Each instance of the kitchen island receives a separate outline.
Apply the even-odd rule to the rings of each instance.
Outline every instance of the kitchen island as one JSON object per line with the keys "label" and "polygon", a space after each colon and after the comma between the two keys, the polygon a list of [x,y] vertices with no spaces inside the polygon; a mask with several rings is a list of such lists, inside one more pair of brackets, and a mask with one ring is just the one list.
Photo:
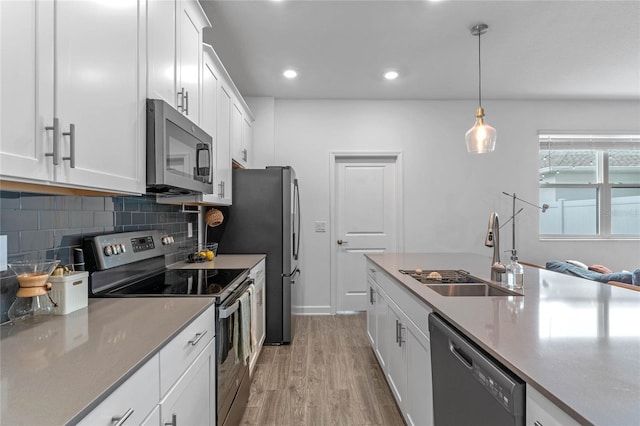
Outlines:
{"label": "kitchen island", "polygon": [[[0,327],[1,387],[0,425],[52,425],[75,424],[96,407],[116,389],[131,377],[195,319],[211,307],[214,299],[197,297],[175,298],[139,298],[89,299],[87,307],[63,316],[53,316],[37,324],[4,324]],[[147,384],[146,390],[158,400],[160,391]]]}
{"label": "kitchen island", "polygon": [[535,268],[525,268],[524,296],[451,297],[440,295],[407,275],[400,273],[399,269],[462,269],[489,282],[491,258],[472,254],[367,254],[368,261],[389,276],[390,280],[443,317],[465,335],[578,422],[602,425],[640,425],[640,293],[616,287]]}

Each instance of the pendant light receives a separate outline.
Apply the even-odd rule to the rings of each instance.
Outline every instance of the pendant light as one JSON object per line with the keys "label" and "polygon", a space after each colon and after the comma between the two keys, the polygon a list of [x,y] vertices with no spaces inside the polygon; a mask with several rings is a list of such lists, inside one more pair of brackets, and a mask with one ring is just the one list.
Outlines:
{"label": "pendant light", "polygon": [[481,103],[481,67],[480,44],[480,37],[487,32],[488,28],[487,24],[482,23],[471,27],[471,34],[478,37],[478,66],[479,84],[478,91],[479,105],[476,111],[476,121],[473,127],[466,133],[465,138],[467,151],[473,153],[484,153],[493,152],[495,148],[496,136],[496,130],[484,122],[484,110]]}

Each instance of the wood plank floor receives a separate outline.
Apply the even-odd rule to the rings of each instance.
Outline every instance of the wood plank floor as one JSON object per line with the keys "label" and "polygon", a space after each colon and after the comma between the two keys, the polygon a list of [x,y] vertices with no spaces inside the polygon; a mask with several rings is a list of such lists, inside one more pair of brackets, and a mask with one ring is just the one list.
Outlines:
{"label": "wood plank floor", "polygon": [[388,426],[404,424],[366,335],[366,314],[321,316],[297,316],[293,343],[286,346],[264,346],[254,373],[248,405],[241,424],[246,425],[383,425]]}

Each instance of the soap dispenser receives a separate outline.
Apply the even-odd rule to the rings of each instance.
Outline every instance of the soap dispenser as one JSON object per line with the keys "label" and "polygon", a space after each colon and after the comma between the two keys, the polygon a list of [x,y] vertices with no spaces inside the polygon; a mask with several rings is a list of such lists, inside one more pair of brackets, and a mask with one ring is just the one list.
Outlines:
{"label": "soap dispenser", "polygon": [[524,270],[523,266],[517,262],[518,259],[516,250],[512,248],[511,253],[510,263],[506,265],[505,278],[507,287],[515,289],[523,289]]}

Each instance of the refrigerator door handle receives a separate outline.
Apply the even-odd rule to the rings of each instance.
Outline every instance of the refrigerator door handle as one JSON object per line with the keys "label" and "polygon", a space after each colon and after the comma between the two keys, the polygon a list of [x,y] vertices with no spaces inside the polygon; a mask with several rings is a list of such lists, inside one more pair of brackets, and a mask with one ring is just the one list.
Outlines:
{"label": "refrigerator door handle", "polygon": [[302,271],[296,266],[294,270],[290,273],[286,274],[285,273],[281,274],[281,277],[284,278],[291,278],[295,277],[295,275],[300,273]]}
{"label": "refrigerator door handle", "polygon": [[301,226],[300,217],[300,201],[298,181],[296,178],[294,181],[294,212],[296,219],[296,225],[293,234],[294,256],[294,260],[298,260],[299,255],[300,239],[300,224]]}

